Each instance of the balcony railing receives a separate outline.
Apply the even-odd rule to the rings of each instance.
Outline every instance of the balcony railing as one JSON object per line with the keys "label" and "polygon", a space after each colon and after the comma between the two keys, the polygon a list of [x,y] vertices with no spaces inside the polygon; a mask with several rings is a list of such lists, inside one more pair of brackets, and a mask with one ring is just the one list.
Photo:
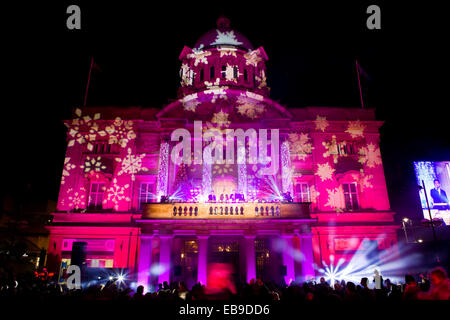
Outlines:
{"label": "balcony railing", "polygon": [[285,219],[310,219],[309,203],[149,203],[143,205],[143,219],[269,219],[274,219],[278,218]]}

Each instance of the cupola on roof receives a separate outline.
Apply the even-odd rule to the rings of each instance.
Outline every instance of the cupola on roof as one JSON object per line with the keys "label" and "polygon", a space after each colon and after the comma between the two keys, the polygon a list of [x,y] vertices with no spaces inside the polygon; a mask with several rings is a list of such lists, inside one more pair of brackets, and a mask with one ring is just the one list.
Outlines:
{"label": "cupola on roof", "polygon": [[217,21],[217,29],[213,29],[209,31],[199,38],[196,43],[194,47],[195,50],[205,49],[218,46],[232,46],[241,48],[247,50],[253,50],[254,48],[250,41],[242,34],[239,32],[230,28],[230,20],[225,17],[220,17]]}

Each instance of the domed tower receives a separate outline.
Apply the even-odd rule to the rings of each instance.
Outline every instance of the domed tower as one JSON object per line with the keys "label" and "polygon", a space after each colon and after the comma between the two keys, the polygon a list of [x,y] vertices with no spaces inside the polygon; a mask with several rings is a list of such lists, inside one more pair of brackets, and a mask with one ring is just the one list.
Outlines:
{"label": "domed tower", "polygon": [[267,97],[269,93],[269,89],[266,82],[266,69],[265,62],[268,58],[262,46],[255,50],[250,41],[243,35],[237,31],[230,28],[230,20],[224,17],[220,17],[217,21],[217,28],[209,31],[199,38],[193,49],[185,46],[182,51],[179,58],[182,63],[180,71],[181,83],[178,93],[179,97],[181,98],[193,93],[207,90],[223,88],[249,91]]}

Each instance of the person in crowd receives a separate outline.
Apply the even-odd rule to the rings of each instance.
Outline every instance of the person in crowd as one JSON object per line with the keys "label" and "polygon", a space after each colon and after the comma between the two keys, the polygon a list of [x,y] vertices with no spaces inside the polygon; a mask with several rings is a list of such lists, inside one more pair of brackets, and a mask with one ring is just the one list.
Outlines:
{"label": "person in crowd", "polygon": [[430,273],[431,285],[430,289],[426,292],[418,292],[418,298],[422,300],[450,300],[450,284],[446,272],[443,268],[439,267],[434,269]]}
{"label": "person in crowd", "polygon": [[403,300],[416,300],[417,298],[418,293],[420,290],[420,288],[415,280],[413,276],[409,274],[405,276],[405,286],[403,292],[403,297],[402,295]]}

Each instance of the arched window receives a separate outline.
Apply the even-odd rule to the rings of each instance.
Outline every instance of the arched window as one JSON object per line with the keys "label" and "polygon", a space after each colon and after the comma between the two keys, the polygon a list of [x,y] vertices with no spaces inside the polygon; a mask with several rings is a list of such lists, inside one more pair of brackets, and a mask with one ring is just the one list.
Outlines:
{"label": "arched window", "polygon": [[238,77],[238,70],[237,66],[234,66],[233,69],[233,75],[234,79],[237,79]]}
{"label": "arched window", "polygon": [[200,81],[203,81],[204,79],[204,69],[201,69],[200,72]]}
{"label": "arched window", "polygon": [[244,69],[244,81],[247,82],[248,80],[248,74],[247,69]]}
{"label": "arched window", "polygon": [[210,80],[213,80],[215,77],[215,70],[214,66],[211,66],[210,71]]}

